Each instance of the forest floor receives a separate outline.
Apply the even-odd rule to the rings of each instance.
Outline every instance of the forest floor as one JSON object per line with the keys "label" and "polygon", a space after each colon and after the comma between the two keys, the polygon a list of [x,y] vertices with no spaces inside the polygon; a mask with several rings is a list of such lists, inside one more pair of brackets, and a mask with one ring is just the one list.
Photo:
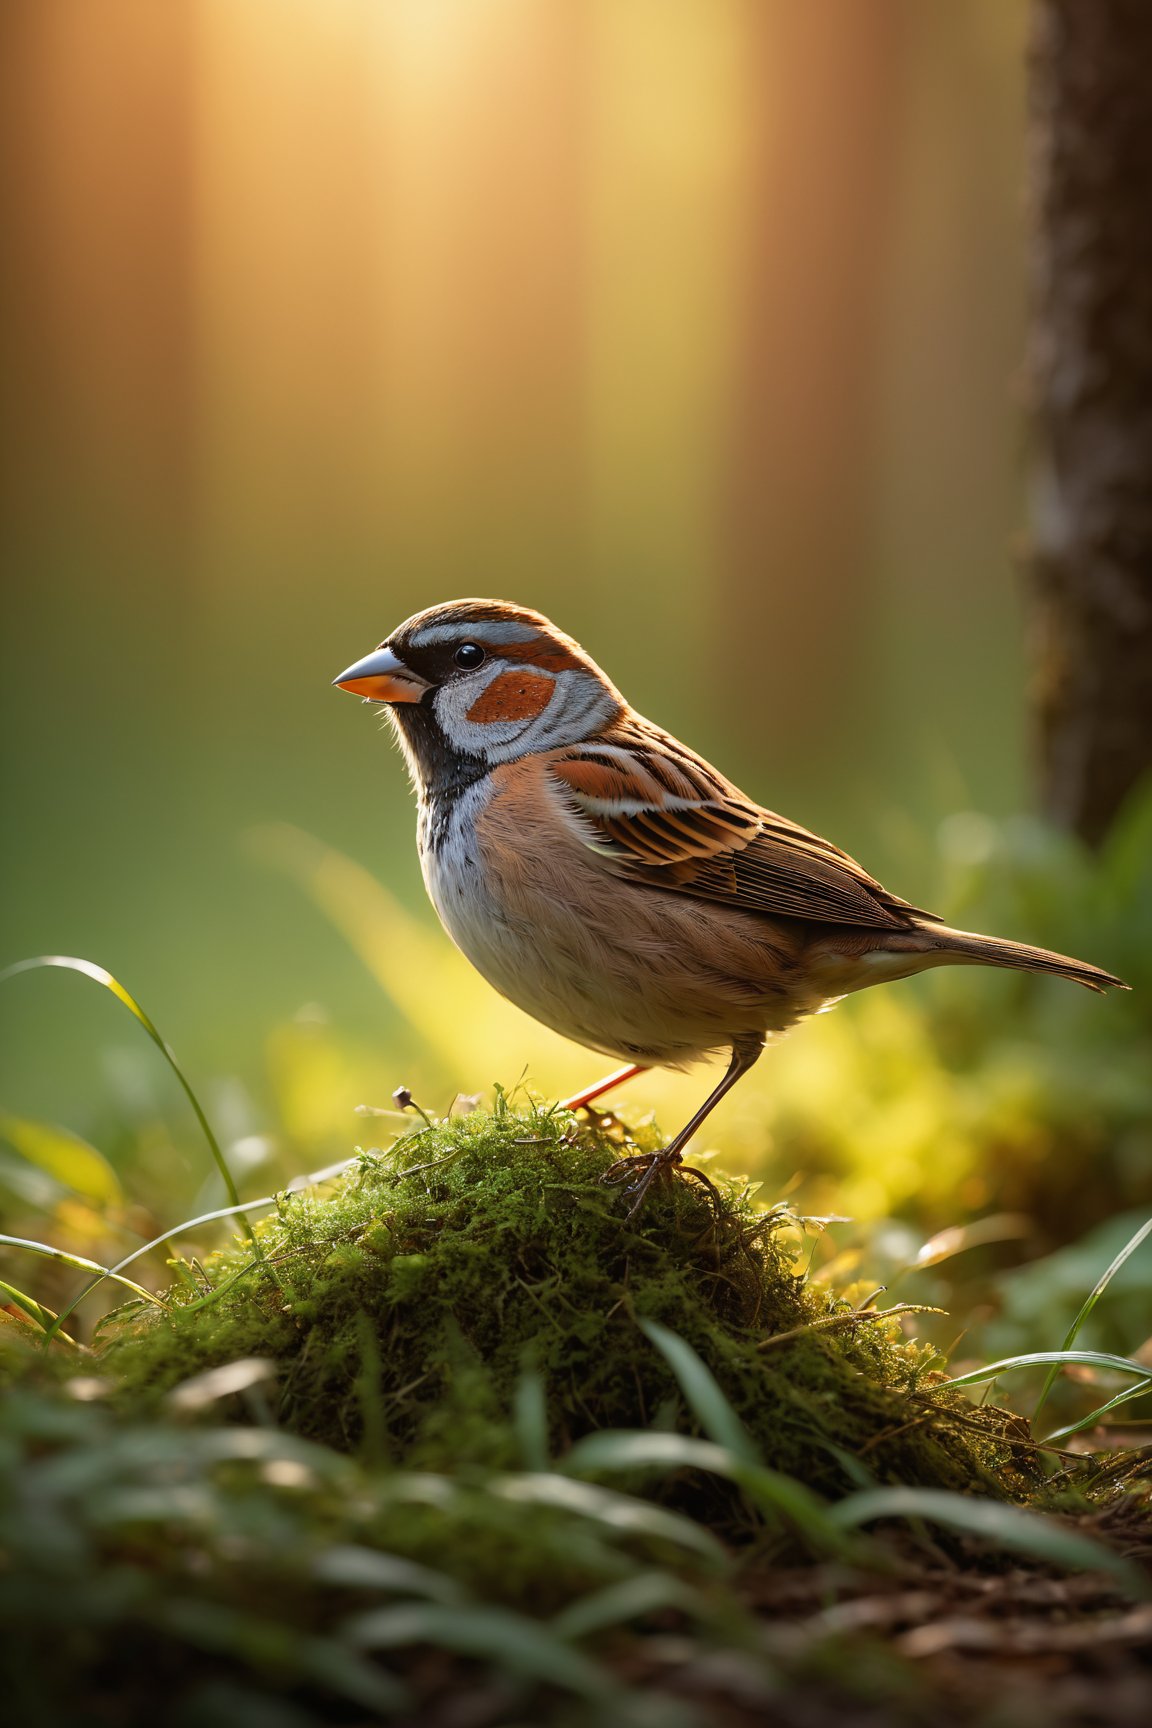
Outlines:
{"label": "forest floor", "polygon": [[656,1189],[639,1223],[621,1222],[617,1140],[554,1109],[513,1110],[428,1125],[386,1154],[363,1154],[326,1189],[285,1192],[253,1232],[214,1254],[170,1260],[177,1281],[106,1316],[91,1347],[42,1342],[51,1316],[28,1297],[4,1310],[14,1372],[0,1412],[0,1688],[13,1728],[142,1728],[165,1709],[172,1728],[592,1728],[775,1728],[1144,1727],[1152,1717],[1152,1532],[1146,1451],[1050,1455],[1014,1413],[973,1399],[914,1335],[914,1305],[874,1306],[808,1275],[802,1224],[783,1208],[758,1210],[742,1188],[675,1179]]}
{"label": "forest floor", "polygon": [[[820,1564],[751,1574],[740,1591],[761,1623],[765,1664],[743,1661],[669,1637],[651,1639],[619,1664],[622,1679],[688,1700],[713,1728],[744,1728],[769,1718],[781,1728],[885,1728],[889,1725],[1047,1724],[1065,1728],[1145,1728],[1152,1711],[1152,1602],[1132,1603],[1095,1578],[1047,1576],[1017,1568],[991,1574],[984,1564],[941,1553],[934,1564],[910,1555],[885,1579]],[[1146,1527],[1138,1542],[1152,1559],[1152,1530]]]}

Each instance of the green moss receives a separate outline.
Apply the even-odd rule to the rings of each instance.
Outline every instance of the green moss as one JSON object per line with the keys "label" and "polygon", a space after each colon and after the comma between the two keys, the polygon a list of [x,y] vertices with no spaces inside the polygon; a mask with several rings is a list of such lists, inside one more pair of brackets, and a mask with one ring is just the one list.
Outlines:
{"label": "green moss", "polygon": [[523,1464],[513,1411],[516,1389],[529,1368],[542,1382],[552,1452],[591,1430],[657,1426],[696,1431],[669,1367],[636,1323],[656,1319],[687,1340],[708,1365],[770,1464],[830,1494],[845,1491],[857,1459],[875,1479],[1013,1495],[1025,1493],[1033,1478],[1010,1419],[941,1389],[922,1349],[904,1340],[892,1322],[854,1319],[850,1305],[797,1270],[802,1239],[787,1214],[761,1212],[726,1186],[715,1209],[706,1188],[687,1177],[656,1185],[634,1226],[621,1190],[599,1180],[622,1148],[561,1110],[514,1113],[502,1104],[492,1116],[478,1113],[413,1135],[388,1155],[368,1154],[325,1194],[290,1194],[258,1230],[267,1265],[254,1264],[251,1245],[241,1240],[205,1263],[218,1296],[204,1304],[185,1282],[171,1292],[172,1314],[122,1310],[105,1325],[101,1354],[126,1409],[145,1409],[195,1372],[242,1357],[271,1357],[278,1364],[278,1419],[300,1435],[422,1469]]}

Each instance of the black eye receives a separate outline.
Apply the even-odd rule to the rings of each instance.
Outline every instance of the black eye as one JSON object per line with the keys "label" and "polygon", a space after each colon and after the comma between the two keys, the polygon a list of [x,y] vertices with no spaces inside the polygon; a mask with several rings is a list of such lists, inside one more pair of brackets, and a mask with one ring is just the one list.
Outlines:
{"label": "black eye", "polygon": [[465,642],[456,649],[453,657],[456,665],[464,669],[470,670],[479,667],[486,659],[485,650],[479,645],[472,642]]}

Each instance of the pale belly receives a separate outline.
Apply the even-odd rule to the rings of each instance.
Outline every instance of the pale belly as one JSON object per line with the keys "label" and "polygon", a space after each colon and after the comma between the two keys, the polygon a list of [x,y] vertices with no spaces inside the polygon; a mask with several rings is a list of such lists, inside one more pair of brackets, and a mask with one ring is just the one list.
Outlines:
{"label": "pale belly", "polygon": [[804,962],[796,928],[610,877],[590,854],[587,860],[565,848],[562,866],[544,836],[526,833],[514,853],[482,856],[474,819],[484,791],[475,787],[462,795],[433,845],[427,812],[421,818],[421,863],[429,895],[452,941],[496,990],[538,1020],[578,1043],[622,1060],[677,1066],[726,1048],[741,1032],[780,1032],[821,1007],[836,992],[818,986]]}

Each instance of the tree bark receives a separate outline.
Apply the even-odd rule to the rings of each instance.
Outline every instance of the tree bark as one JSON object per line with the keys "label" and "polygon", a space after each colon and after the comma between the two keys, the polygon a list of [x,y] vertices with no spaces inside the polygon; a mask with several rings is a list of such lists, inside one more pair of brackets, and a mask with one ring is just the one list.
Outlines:
{"label": "tree bark", "polygon": [[1126,795],[1152,765],[1152,85],[1152,7],[1142,0],[1033,0],[1030,105],[1034,239],[1032,384],[1039,434],[1031,578],[1036,676],[1033,703],[1042,806],[1049,817],[1094,844],[1100,841]]}

